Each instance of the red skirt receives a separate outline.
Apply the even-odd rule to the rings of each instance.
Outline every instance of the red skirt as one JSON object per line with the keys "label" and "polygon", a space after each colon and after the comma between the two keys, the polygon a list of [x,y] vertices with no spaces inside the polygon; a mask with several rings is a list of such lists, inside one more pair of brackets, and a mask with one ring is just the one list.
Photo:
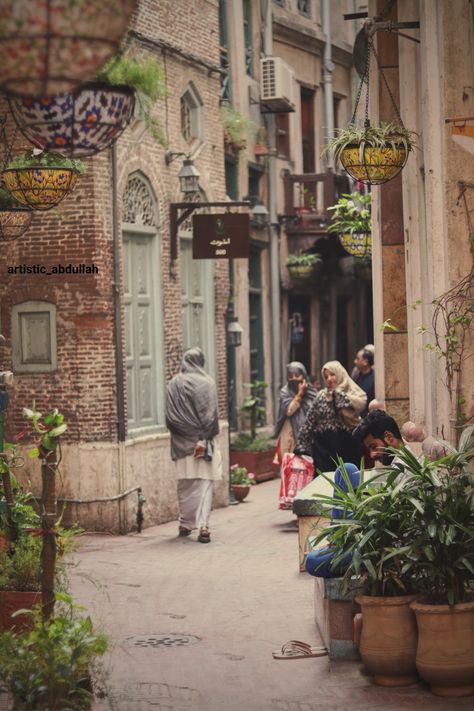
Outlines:
{"label": "red skirt", "polygon": [[281,476],[279,498],[279,508],[285,510],[292,509],[293,500],[299,491],[312,481],[314,477],[314,467],[312,458],[305,455],[301,456],[290,453],[286,453],[283,457],[281,468]]}

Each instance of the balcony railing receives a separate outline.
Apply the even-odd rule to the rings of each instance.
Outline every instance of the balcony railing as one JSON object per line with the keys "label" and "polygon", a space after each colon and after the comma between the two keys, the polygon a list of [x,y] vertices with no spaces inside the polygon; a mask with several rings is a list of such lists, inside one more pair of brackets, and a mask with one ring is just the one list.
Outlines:
{"label": "balcony railing", "polygon": [[[300,230],[325,231],[325,225],[329,222],[331,215],[327,208],[336,203],[342,193],[350,191],[349,182],[346,176],[337,175],[331,172],[321,173],[292,174],[288,172],[283,175],[284,191],[285,214],[281,216],[292,231]],[[305,220],[301,221],[301,213],[306,213]]]}

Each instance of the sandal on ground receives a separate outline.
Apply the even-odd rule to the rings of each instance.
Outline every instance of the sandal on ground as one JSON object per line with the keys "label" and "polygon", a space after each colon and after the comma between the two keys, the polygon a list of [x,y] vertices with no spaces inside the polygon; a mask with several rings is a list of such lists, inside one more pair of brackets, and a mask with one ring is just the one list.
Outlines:
{"label": "sandal on ground", "polygon": [[189,536],[192,532],[192,530],[187,528],[180,525],[179,527],[179,531],[178,535],[181,537]]}
{"label": "sandal on ground", "polygon": [[312,646],[304,642],[296,640],[291,640],[283,644],[281,650],[272,652],[273,658],[276,659],[298,659],[314,657],[322,657],[328,654],[327,649],[323,646]]}
{"label": "sandal on ground", "polygon": [[198,538],[197,540],[202,543],[209,543],[211,539],[209,530],[206,528],[201,528],[199,532]]}

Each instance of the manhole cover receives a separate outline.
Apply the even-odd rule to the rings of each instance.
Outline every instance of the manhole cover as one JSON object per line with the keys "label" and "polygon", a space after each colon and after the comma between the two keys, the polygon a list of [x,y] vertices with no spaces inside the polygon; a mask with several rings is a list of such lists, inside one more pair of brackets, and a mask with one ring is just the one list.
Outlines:
{"label": "manhole cover", "polygon": [[166,634],[157,634],[155,635],[146,635],[130,637],[126,640],[128,643],[136,646],[147,647],[173,647],[188,646],[200,641],[200,638],[192,635]]}

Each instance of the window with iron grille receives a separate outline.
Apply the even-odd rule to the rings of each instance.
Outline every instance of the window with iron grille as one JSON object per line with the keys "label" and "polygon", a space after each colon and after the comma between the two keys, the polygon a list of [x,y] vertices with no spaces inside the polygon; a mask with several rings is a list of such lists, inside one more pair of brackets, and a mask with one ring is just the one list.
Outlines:
{"label": "window with iron grille", "polygon": [[227,23],[226,0],[220,0],[219,5],[219,20],[220,42],[220,66],[223,71],[220,80],[221,84],[220,91],[220,98],[221,102],[227,102],[231,103],[232,95],[230,77],[230,64],[228,48],[228,32]]}
{"label": "window with iron grille", "polygon": [[244,35],[245,52],[246,72],[249,76],[253,76],[253,52],[252,41],[251,2],[250,0],[244,0],[243,5],[243,13]]}

